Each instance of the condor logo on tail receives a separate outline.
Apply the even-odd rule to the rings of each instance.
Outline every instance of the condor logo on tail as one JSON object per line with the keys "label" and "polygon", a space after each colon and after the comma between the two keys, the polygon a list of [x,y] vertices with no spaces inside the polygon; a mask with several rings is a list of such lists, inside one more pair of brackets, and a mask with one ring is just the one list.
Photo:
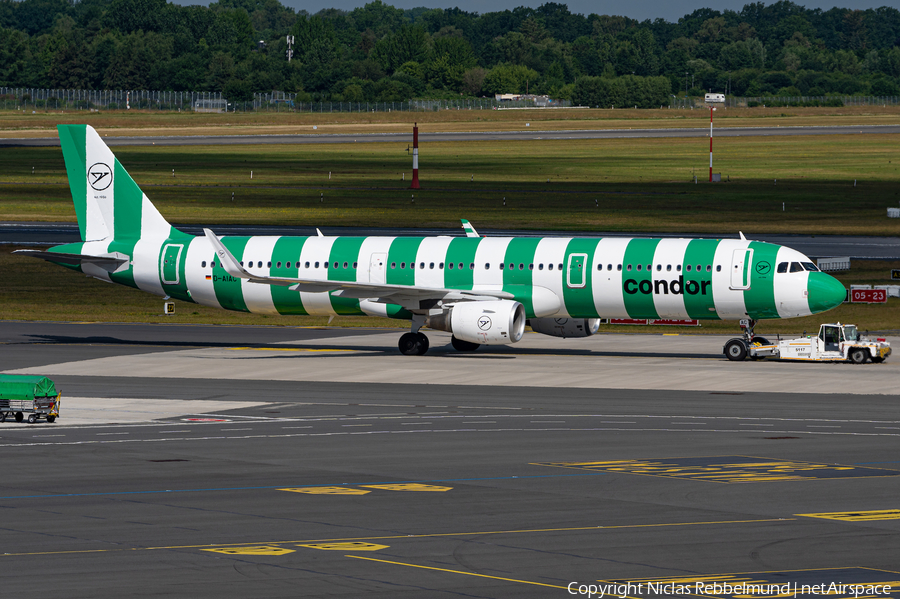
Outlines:
{"label": "condor logo on tail", "polygon": [[634,279],[627,279],[624,283],[624,291],[628,294],[633,295],[639,293],[647,295],[655,294],[658,295],[666,295],[670,294],[678,295],[686,293],[690,295],[707,295],[712,281],[688,281],[685,285],[683,275],[680,275],[677,280],[670,281],[660,280],[653,281],[647,280],[643,280],[639,282]]}

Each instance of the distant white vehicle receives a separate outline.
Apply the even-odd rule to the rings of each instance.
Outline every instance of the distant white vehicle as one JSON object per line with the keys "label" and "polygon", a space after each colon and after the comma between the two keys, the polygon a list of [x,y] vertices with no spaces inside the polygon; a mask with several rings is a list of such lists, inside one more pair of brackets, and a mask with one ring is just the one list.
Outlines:
{"label": "distant white vehicle", "polygon": [[725,103],[725,95],[720,93],[706,93],[705,96],[705,103]]}

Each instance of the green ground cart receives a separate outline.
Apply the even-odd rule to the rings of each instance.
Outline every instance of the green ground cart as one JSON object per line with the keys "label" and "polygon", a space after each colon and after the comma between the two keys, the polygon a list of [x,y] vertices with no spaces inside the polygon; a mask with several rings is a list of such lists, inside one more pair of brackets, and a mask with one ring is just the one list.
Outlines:
{"label": "green ground cart", "polygon": [[0,375],[0,422],[5,422],[10,415],[14,416],[16,422],[22,422],[28,413],[27,419],[29,423],[34,423],[42,417],[48,422],[53,423],[59,414],[60,396],[56,389],[53,381],[47,377],[20,375]]}

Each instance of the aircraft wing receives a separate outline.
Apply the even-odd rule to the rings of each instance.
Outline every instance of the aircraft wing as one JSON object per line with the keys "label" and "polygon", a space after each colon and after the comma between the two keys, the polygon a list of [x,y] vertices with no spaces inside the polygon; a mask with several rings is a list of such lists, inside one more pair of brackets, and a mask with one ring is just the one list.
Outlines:
{"label": "aircraft wing", "polygon": [[474,237],[476,238],[480,236],[469,221],[465,219],[461,219],[462,227],[465,232],[467,237]]}
{"label": "aircraft wing", "polygon": [[248,272],[210,229],[204,229],[204,233],[214,249],[224,270],[230,275],[253,283],[283,286],[295,291],[312,292],[331,292],[337,296],[358,299],[368,299],[382,303],[394,303],[412,309],[421,309],[420,301],[427,300],[478,301],[514,298],[513,294],[500,290],[464,290],[346,281],[330,281],[314,279],[262,276]]}

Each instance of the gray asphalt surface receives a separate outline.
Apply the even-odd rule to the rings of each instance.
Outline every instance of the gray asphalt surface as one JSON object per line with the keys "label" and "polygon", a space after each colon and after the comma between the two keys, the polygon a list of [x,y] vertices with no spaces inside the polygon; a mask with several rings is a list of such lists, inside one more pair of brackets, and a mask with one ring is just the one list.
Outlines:
{"label": "gray asphalt surface", "polygon": [[[811,257],[848,256],[855,259],[900,259],[900,237],[831,236],[827,235],[809,236],[801,235],[765,234],[749,236],[753,239],[791,247]],[[0,244],[39,245],[54,245],[81,241],[77,225],[73,223],[42,223],[0,222]],[[363,236],[367,235],[410,236],[463,235],[461,229],[345,227],[320,227],[324,234],[338,236]],[[482,229],[475,225],[480,234],[491,236],[546,236],[617,237],[630,236],[671,238],[676,237],[712,237],[708,235],[657,233],[628,234],[616,232],[526,231]],[[316,235],[315,227],[209,225],[218,235]],[[202,226],[192,225],[174,225],[179,229],[194,235],[202,235]],[[728,232],[722,235],[727,238],[738,238],[737,232]]]}
{"label": "gray asphalt surface", "polygon": [[[219,379],[215,374],[228,364],[213,358],[194,378],[143,378],[140,372],[100,372],[86,361],[82,375],[53,377],[64,391],[63,412],[57,424],[0,424],[0,447],[7,464],[1,482],[3,595],[16,598],[159,596],[226,597],[564,597],[570,582],[709,577],[713,580],[821,583],[895,581],[899,520],[839,521],[808,514],[897,509],[899,482],[897,396],[751,392],[760,385],[748,377],[746,391],[725,393],[696,391],[499,387],[482,380],[443,385]],[[201,347],[213,352],[230,345],[342,343],[344,333],[331,330],[4,322],[0,326],[0,364],[56,364],[132,352],[132,358]],[[64,411],[81,397],[118,397],[126,406],[147,398],[170,400],[265,401],[266,405],[208,413],[189,413],[143,424],[66,426]],[[695,362],[712,369],[727,362],[694,354],[695,360],[656,359],[653,375],[677,377]],[[554,364],[567,356],[547,354],[547,376],[553,377]],[[413,371],[422,360],[404,357]]]}
{"label": "gray asphalt surface", "polygon": [[[412,142],[412,132],[405,133],[343,134],[255,135],[223,136],[162,136],[122,137],[110,136],[103,139],[111,146],[140,146],[147,145],[186,146],[191,145],[300,144]],[[420,132],[419,137],[422,142],[499,141],[562,140],[641,138],[685,138],[708,137],[709,128],[644,129],[577,130],[555,131],[530,130],[495,132]],[[722,127],[714,129],[714,137],[724,137],[881,134],[900,134],[900,125],[868,125],[864,126],[781,127]],[[60,141],[55,137],[43,138],[0,138],[0,147],[25,147],[58,146]]]}

